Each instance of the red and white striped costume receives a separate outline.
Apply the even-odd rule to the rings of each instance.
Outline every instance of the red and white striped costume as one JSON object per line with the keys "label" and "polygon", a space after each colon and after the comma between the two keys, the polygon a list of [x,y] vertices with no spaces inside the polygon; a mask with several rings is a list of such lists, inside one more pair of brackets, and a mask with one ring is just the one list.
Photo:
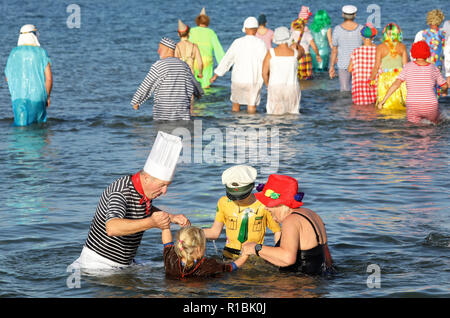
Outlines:
{"label": "red and white striped costume", "polygon": [[352,71],[352,99],[354,104],[359,105],[364,105],[373,104],[376,102],[377,94],[376,86],[369,86],[369,79],[373,67],[375,63],[376,51],[376,46],[361,46],[353,51],[351,55]]}
{"label": "red and white striped costume", "polygon": [[406,101],[407,115],[407,120],[414,123],[420,123],[421,119],[426,119],[435,122],[438,120],[440,114],[438,106],[438,102],[436,90],[436,86],[442,86],[446,83],[439,70],[434,64],[420,65],[413,61],[406,64],[397,78],[402,81],[406,81],[407,93]]}

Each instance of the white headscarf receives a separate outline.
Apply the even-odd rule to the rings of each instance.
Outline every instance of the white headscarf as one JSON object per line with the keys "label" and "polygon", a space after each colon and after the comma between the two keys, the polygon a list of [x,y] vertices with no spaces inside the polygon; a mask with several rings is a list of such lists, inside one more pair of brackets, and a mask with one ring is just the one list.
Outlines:
{"label": "white headscarf", "polygon": [[21,27],[17,46],[23,45],[27,45],[40,46],[40,44],[38,40],[37,32],[37,28],[33,25],[32,24],[28,24]]}
{"label": "white headscarf", "polygon": [[292,36],[290,33],[288,28],[284,27],[279,27],[274,30],[273,40],[272,41],[273,43],[278,45],[286,43],[287,44],[289,44],[292,40]]}

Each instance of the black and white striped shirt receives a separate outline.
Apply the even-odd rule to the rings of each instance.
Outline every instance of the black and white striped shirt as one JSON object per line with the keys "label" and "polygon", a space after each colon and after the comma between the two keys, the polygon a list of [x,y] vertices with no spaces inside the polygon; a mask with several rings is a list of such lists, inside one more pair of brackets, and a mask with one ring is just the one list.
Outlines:
{"label": "black and white striped shirt", "polygon": [[125,265],[130,265],[136,254],[144,232],[123,236],[117,236],[111,237],[106,234],[106,222],[114,218],[129,219],[142,219],[148,216],[146,203],[140,204],[141,196],[134,187],[131,176],[124,176],[113,182],[102,194],[95,213],[85,245],[98,254],[112,261]]}
{"label": "black and white striped shirt", "polygon": [[204,93],[199,83],[193,75],[188,65],[183,61],[174,57],[167,57],[154,63],[150,69],[146,77],[137,90],[132,99],[131,105],[140,105],[150,98],[152,94],[154,95],[153,120],[190,120],[190,108],[192,95],[199,97]]}

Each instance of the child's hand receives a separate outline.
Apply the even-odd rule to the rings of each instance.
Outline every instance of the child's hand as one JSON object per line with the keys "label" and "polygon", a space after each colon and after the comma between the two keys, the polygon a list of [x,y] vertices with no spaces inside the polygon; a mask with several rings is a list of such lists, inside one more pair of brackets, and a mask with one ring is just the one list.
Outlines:
{"label": "child's hand", "polygon": [[188,218],[182,214],[176,214],[178,215],[173,215],[171,218],[171,222],[177,224],[179,224],[181,227],[190,226],[191,224]]}
{"label": "child's hand", "polygon": [[249,256],[245,254],[244,255],[241,251],[241,254],[239,258],[235,261],[233,262],[235,263],[238,268],[239,266],[239,268],[243,266],[243,264],[247,261]]}

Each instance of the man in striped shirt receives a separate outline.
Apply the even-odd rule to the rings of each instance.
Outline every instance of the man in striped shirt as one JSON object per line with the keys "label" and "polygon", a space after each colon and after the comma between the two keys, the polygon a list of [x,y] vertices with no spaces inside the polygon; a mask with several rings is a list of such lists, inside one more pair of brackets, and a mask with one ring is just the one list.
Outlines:
{"label": "man in striped shirt", "polygon": [[351,85],[352,79],[351,74],[347,70],[350,63],[350,58],[353,50],[362,46],[363,40],[360,32],[363,27],[354,21],[356,17],[357,8],[351,5],[347,5],[342,8],[342,11],[344,22],[334,28],[332,35],[332,44],[333,46],[330,59],[329,75],[332,80],[336,75],[335,65],[337,61],[339,83],[340,81],[340,91],[351,91]]}
{"label": "man in striped shirt", "polygon": [[180,59],[174,57],[174,53],[176,45],[174,41],[168,38],[163,38],[159,44],[158,52],[160,59],[152,65],[146,77],[137,90],[132,99],[131,104],[135,110],[138,110],[140,105],[144,103],[153,93],[154,97],[153,120],[190,120],[191,112],[191,99],[193,95],[198,98],[204,93],[199,83],[193,75],[188,65]]}
{"label": "man in striped shirt", "polygon": [[116,180],[105,189],[101,197],[91,224],[88,236],[80,256],[71,266],[77,268],[92,270],[114,269],[128,266],[134,263],[134,259],[145,231],[152,228],[167,229],[172,222],[181,226],[191,225],[189,221],[183,214],[171,214],[160,210],[152,204],[153,200],[167,192],[167,188],[171,182],[178,158],[181,151],[181,138],[160,132],[159,133],[152,150],[142,171],[135,174],[122,177]]}

